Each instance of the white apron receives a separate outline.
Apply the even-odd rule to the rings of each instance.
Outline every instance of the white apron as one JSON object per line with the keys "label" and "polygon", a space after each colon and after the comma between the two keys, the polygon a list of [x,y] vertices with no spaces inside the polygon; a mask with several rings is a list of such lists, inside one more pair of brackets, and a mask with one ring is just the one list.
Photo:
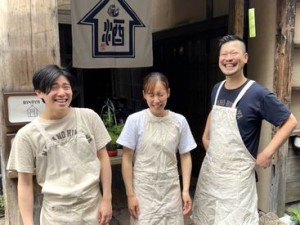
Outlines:
{"label": "white apron", "polygon": [[41,225],[98,225],[98,220],[97,215],[100,198],[101,198],[99,184],[100,164],[95,151],[78,125],[80,122],[78,119],[77,111],[76,115],[77,133],[68,142],[61,144],[55,143],[48,135],[43,127],[36,121],[35,124],[40,131],[43,137],[46,141],[47,160],[45,180],[42,189],[42,193],[44,193],[43,201],[40,218]]}
{"label": "white apron", "polygon": [[193,219],[196,225],[258,225],[257,198],[255,175],[254,166],[255,168],[255,160],[246,148],[240,135],[236,118],[237,111],[236,106],[239,101],[247,90],[254,83],[250,80],[241,91],[237,97],[231,108],[216,105],[220,90],[224,83],[221,84],[217,92],[214,105],[211,114],[210,142],[201,169],[194,198],[193,215]]}
{"label": "white apron", "polygon": [[141,149],[135,152],[134,169],[134,190],[138,200],[140,209],[140,213],[137,220],[131,219],[131,225],[184,225],[182,210],[182,203],[180,186],[177,165],[176,153],[179,142],[179,132],[171,112],[167,116],[160,118],[149,114],[148,110],[145,110],[145,126]]}

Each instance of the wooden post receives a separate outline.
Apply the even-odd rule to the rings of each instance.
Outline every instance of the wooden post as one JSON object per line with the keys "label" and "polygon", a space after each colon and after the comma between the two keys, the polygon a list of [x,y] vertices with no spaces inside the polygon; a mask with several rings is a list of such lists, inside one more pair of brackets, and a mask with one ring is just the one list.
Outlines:
{"label": "wooden post", "polygon": [[[293,45],[295,22],[296,4],[296,0],[277,0],[277,26],[276,49],[275,57],[274,80],[274,91],[279,99],[286,105],[289,107],[291,100],[291,87],[292,67]],[[278,216],[283,216],[285,211],[286,183],[286,162],[288,150],[288,142],[286,142],[280,149],[275,156],[273,160],[272,181],[270,196],[270,211],[276,212]]]}
{"label": "wooden post", "polygon": [[[0,91],[0,101],[1,109],[3,109],[3,92],[33,91],[31,79],[33,74],[36,69],[47,64],[52,63],[59,64],[60,60],[59,51],[59,42],[57,12],[57,0],[2,0],[0,8],[1,21],[0,26]],[[0,137],[1,165],[4,197],[5,199],[5,215],[6,225],[18,225],[22,224],[18,208],[17,197],[17,179],[10,179],[7,177],[6,168],[9,151],[7,140],[7,134],[17,132],[19,127],[8,127],[3,120],[4,116],[4,110],[0,110]],[[40,189],[35,182],[34,191],[35,200],[34,205],[34,212],[35,224],[39,225],[39,213],[42,197],[40,193]]]}
{"label": "wooden post", "polygon": [[230,34],[234,34],[242,38],[244,37],[244,10],[244,0],[229,0],[229,11],[228,15],[229,15],[228,29],[228,33]]}

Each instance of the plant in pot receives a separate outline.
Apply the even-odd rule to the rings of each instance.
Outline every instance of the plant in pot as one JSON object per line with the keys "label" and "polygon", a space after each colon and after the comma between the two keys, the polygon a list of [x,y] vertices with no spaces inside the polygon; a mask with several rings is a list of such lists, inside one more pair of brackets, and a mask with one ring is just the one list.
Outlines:
{"label": "plant in pot", "polygon": [[112,140],[106,146],[109,156],[117,156],[118,152],[118,148],[122,147],[118,144],[116,142],[123,128],[124,124],[125,123],[118,123],[116,117],[115,112],[115,108],[113,102],[109,99],[107,99],[103,107],[102,106],[101,116],[104,124]]}
{"label": "plant in pot", "polygon": [[300,223],[300,212],[297,208],[291,207],[289,208],[287,209],[289,210],[287,210],[290,215],[290,219],[296,223],[293,223],[299,225]]}

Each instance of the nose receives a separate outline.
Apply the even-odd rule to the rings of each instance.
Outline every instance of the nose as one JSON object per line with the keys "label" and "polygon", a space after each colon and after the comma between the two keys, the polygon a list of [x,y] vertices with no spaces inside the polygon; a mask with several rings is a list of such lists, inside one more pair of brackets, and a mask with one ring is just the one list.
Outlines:
{"label": "nose", "polygon": [[59,87],[57,91],[57,94],[60,95],[64,95],[65,93],[65,91],[63,87]]}
{"label": "nose", "polygon": [[229,61],[232,60],[233,56],[234,55],[229,53],[227,54],[226,55],[225,59]]}
{"label": "nose", "polygon": [[155,102],[159,102],[160,101],[159,96],[155,95],[153,101]]}

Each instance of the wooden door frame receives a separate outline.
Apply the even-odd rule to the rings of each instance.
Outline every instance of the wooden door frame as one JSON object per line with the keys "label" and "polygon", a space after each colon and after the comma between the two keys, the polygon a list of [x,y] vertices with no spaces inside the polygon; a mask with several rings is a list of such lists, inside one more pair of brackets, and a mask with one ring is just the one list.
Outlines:
{"label": "wooden door frame", "polygon": [[[274,78],[273,85],[274,91],[278,98],[288,107],[291,105],[291,82],[293,67],[292,63],[293,59],[293,52],[294,44],[293,44],[295,24],[296,10],[296,0],[277,0],[277,19],[276,28],[277,32],[276,41],[276,49],[274,57]],[[269,199],[270,199],[269,206],[271,212],[276,212],[278,216],[283,216],[285,212],[286,202],[286,172],[287,174],[286,163],[289,145],[288,147],[288,140],[279,150],[273,158],[273,164],[271,173],[271,187]],[[273,134],[275,134],[276,130],[274,127]]]}

